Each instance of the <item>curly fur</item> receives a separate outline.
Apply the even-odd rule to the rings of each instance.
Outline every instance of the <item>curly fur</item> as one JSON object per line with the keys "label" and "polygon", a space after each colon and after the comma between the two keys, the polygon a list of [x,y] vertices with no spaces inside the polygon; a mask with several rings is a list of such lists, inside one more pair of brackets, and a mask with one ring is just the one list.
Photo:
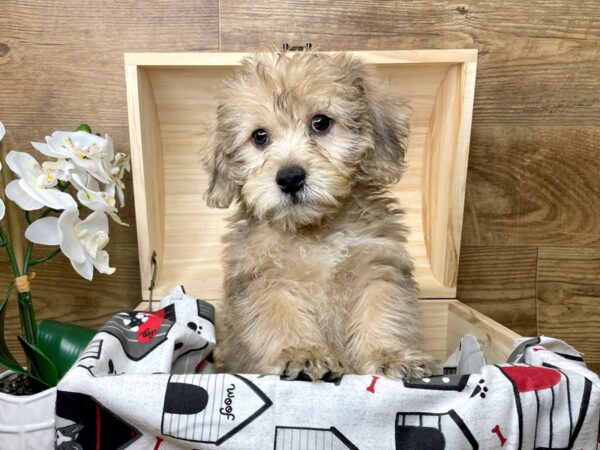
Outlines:
{"label": "curly fur", "polygon": [[[224,208],[237,201],[237,210],[230,220],[230,230],[224,238],[225,290],[225,320],[215,358],[219,370],[281,374],[294,378],[302,371],[312,379],[337,376],[343,373],[380,373],[396,378],[425,376],[432,366],[432,359],[420,351],[422,339],[412,261],[404,247],[406,230],[399,220],[402,212],[385,188],[400,180],[410,127],[403,106],[383,92],[365,64],[348,54],[298,53],[268,53],[247,58],[226,83],[221,94],[212,146],[207,149],[205,163],[211,178],[206,194],[208,206]],[[303,189],[295,197],[282,193],[275,180],[277,171],[291,164],[302,166],[308,175]],[[315,134],[310,131],[310,119],[318,113],[333,118],[333,125],[327,133]],[[271,134],[271,143],[264,150],[251,143],[252,131],[262,128]]]}

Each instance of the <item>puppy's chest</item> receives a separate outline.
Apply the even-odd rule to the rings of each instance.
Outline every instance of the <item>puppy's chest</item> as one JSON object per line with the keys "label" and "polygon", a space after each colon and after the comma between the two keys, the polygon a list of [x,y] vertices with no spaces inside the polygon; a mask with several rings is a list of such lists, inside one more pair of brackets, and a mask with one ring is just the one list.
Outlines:
{"label": "puppy's chest", "polygon": [[295,236],[273,235],[267,244],[268,250],[261,262],[264,275],[276,277],[283,281],[288,281],[297,285],[301,285],[306,293],[317,297],[330,295],[334,292],[339,291],[339,287],[351,249],[356,245],[356,239],[347,234],[337,233],[317,240]]}

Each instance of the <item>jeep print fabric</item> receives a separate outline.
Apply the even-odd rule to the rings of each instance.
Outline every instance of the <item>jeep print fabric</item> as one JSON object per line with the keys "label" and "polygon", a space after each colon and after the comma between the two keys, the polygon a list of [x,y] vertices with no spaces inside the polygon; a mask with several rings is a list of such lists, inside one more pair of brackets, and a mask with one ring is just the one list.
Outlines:
{"label": "jeep print fabric", "polygon": [[482,366],[476,373],[468,374],[463,370],[481,365],[482,356],[473,337],[463,339],[460,352],[453,354],[443,375],[411,381],[394,381],[379,377],[346,375],[332,382],[287,381],[275,376],[211,373],[210,354],[215,344],[214,311],[211,305],[185,293],[181,286],[162,300],[159,312],[130,312],[116,315],[100,330],[75,365],[58,385],[56,449],[132,450],[211,449],[257,450],[384,449],[597,449],[599,436],[600,384],[598,377],[586,368],[579,354],[563,342],[545,337],[519,340],[507,364]]}

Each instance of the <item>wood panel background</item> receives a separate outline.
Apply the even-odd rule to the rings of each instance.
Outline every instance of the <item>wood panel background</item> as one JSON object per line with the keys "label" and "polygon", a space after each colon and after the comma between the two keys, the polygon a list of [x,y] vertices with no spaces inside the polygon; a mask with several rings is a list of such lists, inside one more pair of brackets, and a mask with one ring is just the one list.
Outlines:
{"label": "wood panel background", "polygon": [[[3,0],[0,4],[0,118],[8,129],[6,140],[10,148],[27,149],[29,140],[39,140],[55,129],[70,129],[86,121],[96,130],[113,134],[118,149],[128,151],[123,51],[262,51],[273,45],[311,43],[323,50],[367,50],[433,48],[478,48],[479,56],[459,283],[459,298],[523,335],[546,334],[565,339],[581,350],[595,367],[600,367],[600,156],[600,3],[595,0],[504,1],[470,0],[457,3],[437,0],[395,1],[288,1],[211,0],[147,1]],[[117,273],[111,277],[97,275],[92,285],[78,277],[65,259],[39,268],[34,297],[41,318],[60,318],[98,327],[113,312],[137,304],[139,280],[133,203],[130,191],[124,219],[132,225],[128,228],[113,227],[109,249]],[[0,256],[0,286],[6,286],[9,279],[7,261]],[[9,312],[9,332],[17,330],[15,311]]]}

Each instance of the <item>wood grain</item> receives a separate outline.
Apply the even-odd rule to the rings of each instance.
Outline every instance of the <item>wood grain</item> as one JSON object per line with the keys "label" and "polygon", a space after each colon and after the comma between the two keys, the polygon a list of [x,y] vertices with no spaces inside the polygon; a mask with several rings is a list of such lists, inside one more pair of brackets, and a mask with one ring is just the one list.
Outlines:
{"label": "wood grain", "polygon": [[537,335],[536,326],[536,275],[537,249],[533,247],[463,247],[460,260],[457,298],[467,304],[523,336],[533,336]]}
{"label": "wood grain", "polygon": [[592,205],[600,205],[600,159],[597,154],[600,143],[600,127],[478,127],[472,131],[463,237],[465,246],[482,245],[536,246],[567,245],[584,245],[600,243],[600,216],[598,208]]}
{"label": "wood grain", "polygon": [[600,363],[600,295],[600,246],[581,248],[559,247],[540,248],[538,266],[538,329],[539,333],[565,340],[583,354],[587,362]]}
{"label": "wood grain", "polygon": [[[168,0],[155,0],[151,2],[101,0],[86,4],[73,0],[37,0],[33,1],[3,0],[0,9],[0,103],[3,114],[2,120],[7,127],[39,125],[60,129],[73,127],[84,119],[103,126],[126,126],[127,122],[123,53],[127,51],[185,51],[218,50],[218,0],[185,0],[174,3]],[[9,108],[10,114],[4,113],[5,106]]]}
{"label": "wood grain", "polygon": [[575,8],[571,1],[555,0],[526,2],[511,0],[500,3],[492,0],[467,0],[458,4],[441,0],[401,2],[380,1],[280,1],[220,0],[221,49],[225,51],[240,50],[261,50],[287,42],[294,45],[312,44],[325,50],[362,50],[428,48],[476,48],[480,51],[474,125],[598,125],[600,116],[600,95],[598,75],[600,71],[600,22],[592,19],[600,14],[600,3],[594,0],[580,1]]}

